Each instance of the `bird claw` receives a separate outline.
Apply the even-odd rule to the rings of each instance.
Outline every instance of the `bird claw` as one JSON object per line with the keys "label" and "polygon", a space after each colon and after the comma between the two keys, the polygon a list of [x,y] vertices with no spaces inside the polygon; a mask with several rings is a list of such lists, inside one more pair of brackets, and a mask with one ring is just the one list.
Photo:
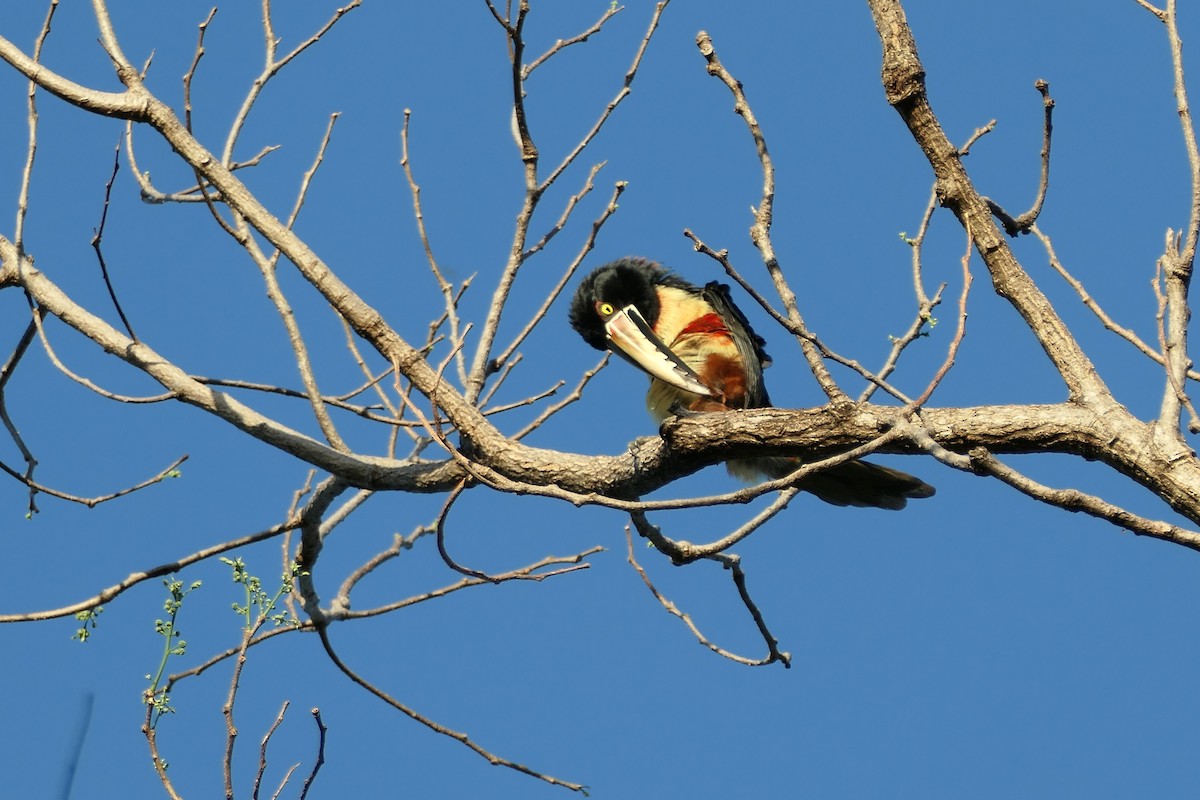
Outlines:
{"label": "bird claw", "polygon": [[700,415],[703,411],[694,410],[685,406],[681,401],[675,400],[668,409],[668,415],[684,418],[688,418]]}

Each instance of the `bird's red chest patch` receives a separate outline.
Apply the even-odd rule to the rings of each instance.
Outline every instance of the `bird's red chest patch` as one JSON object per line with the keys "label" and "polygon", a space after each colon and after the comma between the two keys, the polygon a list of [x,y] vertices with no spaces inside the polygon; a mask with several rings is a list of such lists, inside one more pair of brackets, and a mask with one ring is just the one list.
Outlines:
{"label": "bird's red chest patch", "polygon": [[710,312],[691,321],[679,332],[678,337],[693,334],[708,334],[730,336],[728,328],[720,316],[714,312]]}

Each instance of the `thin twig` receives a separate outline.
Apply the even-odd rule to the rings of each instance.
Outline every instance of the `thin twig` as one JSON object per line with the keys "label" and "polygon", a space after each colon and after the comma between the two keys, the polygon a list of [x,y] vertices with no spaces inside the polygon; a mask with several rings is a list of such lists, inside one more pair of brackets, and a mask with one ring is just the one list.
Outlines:
{"label": "thin twig", "polygon": [[151,702],[147,702],[146,717],[141,729],[142,733],[146,738],[153,766],[160,781],[171,800],[181,800],[180,796],[176,790],[167,772],[166,763],[161,757],[157,744],[157,729],[151,722],[154,706]]}
{"label": "thin twig", "polygon": [[572,45],[587,41],[590,36],[599,32],[605,23],[616,14],[623,10],[625,6],[619,6],[613,2],[604,12],[597,22],[580,34],[565,40],[559,39],[542,55],[529,64],[523,67],[523,79],[527,80],[534,70],[560,51]]}
{"label": "thin twig", "polygon": [[735,101],[734,112],[743,118],[754,143],[761,167],[763,178],[762,192],[757,208],[753,210],[754,222],[750,229],[751,240],[761,256],[794,329],[804,332],[798,338],[804,356],[814,377],[832,403],[848,402],[848,398],[829,372],[799,311],[797,300],[784,275],[774,250],[770,232],[772,221],[775,190],[775,172],[764,134],[748,102],[741,83],[722,65],[708,32],[702,31],[696,37],[697,48],[706,60],[708,74],[718,78],[731,92]]}
{"label": "thin twig", "polygon": [[[931,192],[916,235],[911,238],[902,233],[902,237],[911,250],[911,267],[913,287],[917,305],[917,312],[915,318],[906,331],[898,337],[891,337],[892,346],[877,374],[880,379],[886,379],[895,369],[903,352],[917,339],[928,334],[927,329],[937,323],[932,315],[933,309],[940,304],[942,294],[947,284],[942,282],[931,300],[926,292],[923,277],[923,248],[937,205],[936,185]],[[858,396],[857,403],[868,402],[879,386],[871,381]],[[981,128],[976,130],[964,149],[987,132],[991,128]]]}
{"label": "thin twig", "polygon": [[325,650],[332,663],[353,682],[405,715],[435,732],[453,739],[459,742],[487,760],[492,765],[503,766],[553,785],[565,787],[574,791],[586,793],[586,785],[561,780],[546,773],[540,772],[497,755],[477,744],[468,735],[445,726],[407,706],[351,669],[338,655],[328,637],[327,629],[323,626],[317,629]]}
{"label": "thin twig", "polygon": [[346,577],[329,605],[332,611],[340,609],[345,610],[350,608],[350,594],[359,582],[389,560],[398,557],[402,550],[411,548],[416,539],[434,532],[434,525],[420,525],[407,536],[397,533],[393,534],[393,541],[391,546],[370,558]]}
{"label": "thin twig", "polygon": [[[519,365],[523,358],[522,354],[516,353],[513,357],[506,359],[500,368],[497,373],[497,377],[483,395],[476,403],[482,409],[487,408],[493,397],[499,390],[515,368]],[[482,411],[486,414],[490,412]],[[494,413],[494,407],[491,413]]]}
{"label": "thin twig", "polygon": [[[432,249],[425,223],[421,199],[421,189],[415,178],[409,154],[410,140],[409,132],[412,111],[406,107],[401,130],[401,142],[402,154],[400,163],[409,187],[412,200],[414,217],[417,225],[418,233],[429,266],[443,298],[445,310],[444,317],[450,324],[450,337],[454,340],[460,339],[460,322],[457,310],[458,298],[455,294],[453,286],[444,276]],[[460,352],[455,362],[461,384],[465,386],[467,378],[465,360]]]}
{"label": "thin twig", "polygon": [[[526,116],[524,80],[521,65],[525,45],[523,29],[530,8],[527,0],[522,0],[518,5],[516,22],[511,22],[511,12],[502,23],[505,29],[510,61],[511,96],[514,134],[519,147],[523,173],[524,192],[521,207],[517,215],[508,257],[492,296],[464,387],[467,403],[477,403],[487,381],[501,366],[491,355],[492,347],[499,328],[500,319],[518,271],[524,262],[523,256],[530,223],[541,197],[537,179],[540,154],[531,134]],[[497,20],[501,19],[489,1],[488,5]]]}
{"label": "thin twig", "polygon": [[569,197],[562,213],[559,218],[549,230],[544,234],[540,240],[526,250],[523,257],[527,259],[541,250],[565,227],[578,203],[594,189],[594,180],[599,171],[605,166],[607,162],[601,162],[596,164],[591,168],[582,188],[577,192]]}
{"label": "thin twig", "polygon": [[533,432],[552,416],[567,406],[581,399],[583,390],[595,375],[609,363],[611,353],[606,353],[592,369],[585,371],[571,393],[565,396],[558,402],[547,407],[533,420],[519,431],[512,435],[512,439],[518,441]]}
{"label": "thin twig", "polygon": [[[313,371],[308,349],[294,314],[278,280],[276,268],[282,251],[275,249],[269,258],[265,257],[252,237],[247,236],[239,242],[259,267],[265,281],[268,296],[274,304],[287,333],[290,345],[315,418],[323,434],[331,447],[342,452],[349,452],[349,448],[341,437],[325,406]],[[339,113],[333,113],[330,118],[314,159],[308,170],[304,173],[293,208],[285,224],[289,230],[293,230],[313,179],[324,159]]]}
{"label": "thin twig", "polygon": [[539,186],[539,192],[546,191],[578,157],[598,134],[614,111],[630,95],[632,85],[638,73],[641,63],[670,0],[660,0],[656,5],[649,24],[623,80],[623,84],[617,95],[610,101],[593,126],[571,151]]}
{"label": "thin twig", "polygon": [[198,29],[197,42],[193,54],[193,58],[188,70],[183,77],[184,111],[185,127],[189,132],[193,132],[191,90],[194,77],[200,61],[205,53],[204,40],[207,29],[214,18],[218,8],[213,6],[204,21],[199,24]]}
{"label": "thin twig", "polygon": [[762,614],[757,605],[750,596],[746,583],[746,577],[739,558],[736,554],[724,553],[713,557],[731,571],[733,580],[742,601],[754,621],[756,626],[768,647],[770,660],[781,661],[787,669],[791,667],[791,653],[778,650],[778,642],[768,627]]}
{"label": "thin twig", "polygon": [[614,100],[610,101],[594,125],[545,180],[538,181],[539,153],[530,131],[526,116],[524,78],[520,62],[524,49],[523,28],[529,8],[527,2],[520,3],[515,24],[503,20],[489,1],[488,7],[505,28],[510,46],[514,127],[524,169],[525,196],[517,217],[508,259],[493,293],[465,385],[467,401],[476,402],[488,378],[502,367],[501,360],[492,356],[492,348],[499,329],[500,319],[518,272],[525,261],[529,224],[543,194],[588,146],[623,99],[628,95],[650,41],[669,0],[661,0],[657,3],[646,33],[625,76],[623,86]]}
{"label": "thin twig", "polygon": [[[1136,332],[1117,323],[1099,304],[1080,281],[1063,265],[1054,248],[1050,237],[1035,224],[1030,228],[1030,232],[1040,240],[1046,251],[1049,264],[1077,294],[1080,300],[1097,318],[1106,329],[1114,333],[1132,345],[1140,352],[1161,366],[1166,364],[1162,354],[1139,337]],[[1186,377],[1191,380],[1200,380],[1200,372],[1189,370]]]}
{"label": "thin twig", "polygon": [[241,643],[238,650],[238,657],[235,659],[226,700],[222,707],[222,713],[226,728],[226,739],[222,762],[225,793],[225,797],[230,800],[234,797],[232,785],[232,760],[234,747],[239,731],[235,723],[233,712],[239,687],[241,673],[246,661],[246,651],[253,636],[265,618],[260,618],[257,625],[243,629]]}
{"label": "thin twig", "polygon": [[0,460],[0,470],[24,484],[34,491],[42,493],[64,500],[80,504],[90,508],[132,493],[156,484],[169,477],[174,477],[178,474],[175,471],[178,466],[187,460],[189,456],[184,454],[154,476],[139,483],[108,494],[89,498],[79,497],[36,482],[15,470]]}
{"label": "thin twig", "polygon": [[[356,405],[345,402],[344,398],[361,392],[391,373],[390,367],[382,375],[375,377],[362,387],[344,395],[322,395],[320,399],[323,403],[373,421],[398,426],[415,426],[416,423],[401,420],[389,415],[374,413],[383,405]],[[291,398],[302,399],[310,399],[306,392],[289,388],[241,380],[216,378],[194,375],[192,379],[205,385],[239,389],[280,395]]]}
{"label": "thin twig", "polygon": [[43,347],[52,364],[63,374],[72,380],[101,396],[117,402],[132,404],[157,403],[172,399],[177,396],[172,392],[166,392],[161,394],[148,396],[132,396],[115,393],[101,387],[89,379],[76,373],[65,365],[58,356],[50,342],[43,323],[42,314],[35,310],[33,314],[33,320]]}
{"label": "thin twig", "polygon": [[297,762],[290,766],[282,777],[275,791],[271,796],[271,800],[278,800],[283,791],[286,787],[295,771],[301,764]]}
{"label": "thin twig", "polygon": [[455,502],[469,485],[465,478],[452,489],[436,519],[435,526],[438,553],[446,565],[455,571],[467,576],[494,583],[498,582],[494,577],[483,572],[459,565],[450,555],[445,545],[445,522],[449,512]]}
{"label": "thin twig", "polygon": [[685,228],[683,234],[692,241],[695,250],[712,258],[722,265],[728,275],[735,281],[778,323],[792,334],[813,345],[822,358],[834,361],[854,371],[872,384],[905,403],[910,402],[909,398],[898,389],[865,368],[857,360],[846,358],[828,348],[819,338],[805,327],[782,315],[740,273],[729,260],[727,250],[714,250],[700,239],[692,230]]}
{"label": "thin twig", "polygon": [[1156,16],[1161,22],[1166,22],[1166,11],[1155,6],[1145,0],[1135,0],[1138,4]]}
{"label": "thin twig", "polygon": [[947,284],[943,282],[938,287],[933,298],[927,301],[928,305],[919,305],[918,310],[908,329],[898,337],[891,337],[892,347],[879,370],[872,374],[877,380],[868,379],[869,383],[857,399],[859,403],[867,402],[873,395],[875,390],[884,386],[883,381],[895,371],[900,356],[908,346],[919,338],[929,335],[927,329],[936,324],[936,320],[932,315],[932,310],[940,304]]}
{"label": "thin twig", "polygon": [[139,572],[134,572],[119,583],[105,589],[90,598],[61,608],[16,614],[0,614],[0,624],[19,622],[33,622],[64,617],[92,609],[109,602],[130,588],[150,579],[162,577],[179,571],[189,565],[238,548],[272,538],[297,527],[299,523],[298,518],[285,522],[255,533],[202,549],[182,558]]}
{"label": "thin twig", "polygon": [[699,546],[683,541],[673,543],[682,548],[687,548],[689,555],[687,560],[692,561],[701,558],[709,558],[725,551],[750,535],[768,521],[787,508],[791,500],[803,490],[793,486],[779,491],[778,497],[756,515],[725,536],[708,544]]}
{"label": "thin twig", "polygon": [[1042,97],[1044,110],[1043,141],[1041,152],[1041,171],[1036,198],[1031,208],[1014,219],[1000,206],[989,198],[984,198],[995,216],[1000,220],[1009,236],[1027,233],[1040,215],[1048,189],[1054,100],[1049,95],[1049,82],[1040,79],[1035,82],[1035,87]]}
{"label": "thin twig", "polygon": [[1093,495],[1072,488],[1064,489],[1053,489],[1030,479],[999,461],[984,448],[974,448],[969,454],[970,468],[979,473],[995,477],[1035,500],[1073,512],[1081,512],[1123,528],[1137,535],[1144,535],[1182,545],[1194,550],[1200,550],[1200,532],[1190,530],[1162,521],[1143,518]]}
{"label": "thin twig", "polygon": [[252,800],[258,800],[262,780],[267,764],[267,750],[270,741],[275,732],[282,723],[291,701],[285,699],[274,721],[270,726],[261,741],[258,766],[253,785]]}
{"label": "thin twig", "polygon": [[[917,313],[908,330],[898,337],[892,337],[892,348],[877,373],[879,379],[886,379],[895,369],[902,354],[907,347],[919,338],[928,335],[928,329],[937,324],[932,312],[941,302],[942,295],[947,285],[944,281],[939,285],[932,300],[926,293],[923,276],[923,247],[929,232],[935,210],[939,207],[937,185],[931,188],[930,196],[918,227],[916,235],[911,238],[902,233],[902,237],[911,250],[911,266],[914,291],[917,303]],[[958,150],[959,158],[968,156],[971,147],[983,137],[994,130],[996,123],[994,118],[984,126],[978,127]],[[866,387],[856,400],[860,403],[868,402],[879,385],[872,383]]]}
{"label": "thin twig", "polygon": [[958,351],[966,333],[967,305],[972,279],[969,266],[974,244],[968,221],[966,225],[966,250],[961,259],[963,283],[959,301],[958,322],[955,335],[948,346],[946,358],[925,389],[910,405],[910,410],[917,410],[925,404],[956,362]]}
{"label": "thin twig", "polygon": [[[240,644],[226,649],[211,656],[205,661],[191,668],[169,675],[166,680],[165,687],[172,688],[177,683],[183,680],[201,675],[209,669],[240,653]],[[271,628],[260,632],[248,643],[247,651],[277,636],[293,633],[315,633],[315,624],[311,619],[302,621],[298,624]]]}
{"label": "thin twig", "polygon": [[[36,102],[37,83],[30,79],[27,94],[27,112],[28,140],[25,164],[23,168],[17,203],[17,212],[13,240],[18,250],[24,252],[23,230],[28,208],[28,202],[37,147],[38,117]],[[32,56],[33,62],[39,62],[43,46],[51,30],[52,21],[58,5],[58,0],[51,0],[47,9],[47,13],[34,45]]]}
{"label": "thin twig", "polygon": [[[149,173],[140,171],[136,162],[132,136],[132,123],[128,123],[125,130],[126,152],[131,171],[138,183],[142,201],[149,204],[180,203],[209,203],[220,199],[219,194],[214,192],[203,194],[203,186],[199,183],[175,192],[165,193],[157,189],[151,182]],[[281,145],[265,145],[256,155],[246,161],[235,161],[229,167],[231,172],[257,166],[264,157],[280,149]]]}
{"label": "thin twig", "polygon": [[970,154],[970,150],[978,140],[995,129],[997,123],[997,119],[992,119],[985,125],[976,129],[963,145],[958,150],[959,157],[964,157]]}
{"label": "thin twig", "polygon": [[511,36],[513,32],[512,26],[508,16],[502,17],[490,0],[485,0],[485,4],[497,22],[504,28],[507,33]]}
{"label": "thin twig", "polygon": [[[327,622],[370,618],[387,614],[422,603],[438,599],[458,591],[479,586],[493,586],[496,582],[521,581],[541,582],[547,579],[591,568],[590,564],[583,559],[602,551],[604,547],[596,546],[574,555],[565,557],[550,556],[521,568],[492,576],[494,581],[465,577],[452,584],[404,599],[373,608],[354,610],[343,608],[339,610],[335,601],[326,617]],[[168,676],[166,686],[172,687],[181,680],[197,676],[239,653],[241,646],[229,648],[188,669]],[[310,619],[301,622],[297,625],[269,629],[256,635],[249,644],[250,649],[276,636],[294,633],[313,633],[317,624]],[[545,566],[566,565],[561,568],[540,572]]]}
{"label": "thin twig", "polygon": [[[738,566],[733,579],[742,600],[767,644],[767,656],[762,658],[748,658],[722,648],[703,634],[689,615],[660,593],[634,556],[634,538],[630,533],[630,526],[625,524],[625,545],[628,550],[626,558],[655,598],[667,612],[683,621],[699,642],[718,655],[749,667],[764,667],[779,660],[787,668],[792,666],[792,655],[779,650],[775,638],[764,623],[756,605],[745,590],[745,577]],[[639,533],[651,542],[658,540],[659,530],[651,524],[641,512],[630,516]],[[719,557],[719,561],[731,570],[738,562],[737,557]]]}
{"label": "thin twig", "polygon": [[319,532],[322,540],[326,539],[355,511],[377,493],[371,489],[359,489],[332,512],[327,514],[321,523]]}
{"label": "thin twig", "polygon": [[[1157,422],[1158,426],[1178,434],[1178,423],[1180,408],[1186,409],[1189,415],[1189,432],[1200,433],[1200,420],[1183,384],[1179,381],[1167,358],[1164,362],[1167,384],[1167,390]],[[1167,326],[1170,304],[1168,297],[1170,291],[1169,264],[1173,263],[1179,240],[1168,231],[1168,250],[1156,263],[1156,272],[1152,285],[1157,304],[1155,319],[1157,326],[1159,347],[1163,353],[1170,353],[1173,345],[1168,341]],[[1161,287],[1164,282],[1169,287],[1165,290]]]}
{"label": "thin twig", "polygon": [[319,708],[315,707],[310,710],[318,729],[318,740],[317,757],[311,771],[304,781],[302,791],[300,795],[300,800],[305,800],[309,790],[325,760],[324,755],[327,729],[321,717]]}
{"label": "thin twig", "polygon": [[[403,424],[403,409],[394,403],[381,384],[381,379],[394,372],[394,365],[389,366],[376,380],[357,345],[354,332],[350,325],[345,318],[339,315],[344,331],[346,347],[362,373],[368,381],[367,385],[372,389],[398,426]],[[394,456],[395,451],[394,440],[389,441],[388,456]],[[418,435],[410,430],[406,430],[411,439],[415,441]],[[406,390],[399,390],[402,395],[407,391],[411,391],[411,383]],[[398,386],[401,380],[397,376],[395,380]]]}
{"label": "thin twig", "polygon": [[537,403],[544,399],[555,395],[560,388],[565,385],[565,381],[560,379],[551,387],[535,394],[517,401],[489,407],[482,408],[482,413],[486,416],[492,416]]}
{"label": "thin twig", "polygon": [[[1176,108],[1183,135],[1189,168],[1191,195],[1187,233],[1179,250],[1179,262],[1177,266],[1183,289],[1183,298],[1186,302],[1186,291],[1190,278],[1200,236],[1200,147],[1198,143],[1191,113],[1183,61],[1183,47],[1178,28],[1177,0],[1166,0],[1166,25],[1171,54],[1173,74],[1173,88],[1176,101]],[[1172,297],[1172,304],[1176,302],[1178,298]]]}
{"label": "thin twig", "polygon": [[278,72],[295,58],[317,42],[345,15],[361,5],[362,0],[351,0],[344,6],[336,9],[332,17],[315,33],[296,47],[282,58],[276,58],[277,47],[280,41],[274,34],[271,18],[270,0],[263,0],[262,22],[264,34],[265,66],[262,72],[255,78],[232,123],[221,156],[221,163],[228,166],[232,163],[233,150],[254,104],[267,84]]}
{"label": "thin twig", "polygon": [[[347,610],[338,618],[348,620],[379,616],[425,602],[431,601],[463,589],[514,581],[541,582],[549,578],[589,569],[591,565],[584,559],[606,549],[600,546],[595,546],[570,556],[549,556],[529,565],[503,573],[497,573],[483,578],[475,577],[464,577],[455,583],[421,594],[368,609]],[[565,565],[553,570],[541,571],[545,567]]]}
{"label": "thin twig", "polygon": [[588,236],[579,249],[575,257],[565,268],[561,277],[523,328],[495,360],[495,365],[504,365],[545,316],[552,305],[572,278],[587,255],[594,247],[596,239],[604,225],[619,208],[619,201],[628,184],[624,181],[620,181],[615,184],[608,203],[600,214],[593,222]]}
{"label": "thin twig", "polygon": [[102,278],[117,313],[129,337],[135,342],[139,341],[117,297],[102,250],[102,241],[109,211],[112,188],[118,175],[121,144],[119,140],[114,153],[114,160],[112,173],[105,187],[103,207],[99,224],[90,243],[95,252],[100,267]]}
{"label": "thin twig", "polygon": [[[715,653],[734,662],[748,666],[762,666],[781,660],[785,666],[790,666],[788,653],[782,654],[780,658],[773,652],[769,652],[767,656],[761,659],[752,659],[729,651],[714,643],[702,633],[689,614],[680,610],[676,604],[667,598],[658,590],[636,558],[632,538],[630,525],[625,525],[625,534],[627,545],[627,561],[635,570],[651,593],[667,612],[681,620],[701,644]],[[635,522],[641,531],[643,525],[648,526],[643,516]]]}
{"label": "thin twig", "polygon": [[[36,333],[36,323],[31,320],[8,359],[0,369],[0,419],[20,452],[25,464],[25,472],[19,476],[29,488],[28,503],[28,514],[32,516],[38,512],[36,501],[37,488],[32,483],[38,461],[26,444],[18,429],[8,413],[6,395],[6,387],[21,360],[27,351]],[[42,313],[39,308],[34,314]]]}

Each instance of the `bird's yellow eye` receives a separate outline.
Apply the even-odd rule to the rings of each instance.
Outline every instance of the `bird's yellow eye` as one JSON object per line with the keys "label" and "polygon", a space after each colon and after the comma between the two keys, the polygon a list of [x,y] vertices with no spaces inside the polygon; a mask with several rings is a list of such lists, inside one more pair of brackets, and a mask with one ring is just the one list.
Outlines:
{"label": "bird's yellow eye", "polygon": [[614,306],[611,304],[603,302],[597,304],[598,313],[603,317],[608,317],[614,314],[615,310]]}

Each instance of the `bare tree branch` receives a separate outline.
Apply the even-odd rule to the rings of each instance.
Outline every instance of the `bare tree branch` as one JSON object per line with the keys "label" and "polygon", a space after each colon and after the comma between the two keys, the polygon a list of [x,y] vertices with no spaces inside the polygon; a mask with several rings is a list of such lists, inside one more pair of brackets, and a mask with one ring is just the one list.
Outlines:
{"label": "bare tree branch", "polygon": [[[720,656],[746,666],[762,666],[779,661],[786,667],[790,667],[790,655],[777,651],[775,638],[762,628],[770,651],[767,656],[761,659],[752,659],[738,655],[715,644],[702,633],[689,614],[680,610],[677,605],[665,597],[655,586],[635,556],[630,526],[626,525],[625,529],[627,548],[627,561],[635,570],[653,595],[668,613],[680,619],[688,628],[701,644]],[[653,541],[655,528],[648,523],[642,514],[634,513],[632,518],[640,533]],[[747,595],[741,595],[758,622],[762,617],[757,614],[757,609]],[[739,586],[739,592],[744,586],[744,579]]]}
{"label": "bare tree branch", "polygon": [[298,526],[298,520],[290,520],[258,532],[202,549],[182,558],[142,571],[133,573],[122,581],[85,600],[54,609],[24,613],[0,615],[0,623],[31,622],[65,617],[95,608],[111,601],[129,589],[149,579],[158,578],[178,572],[187,566],[238,548],[275,537]]}
{"label": "bare tree branch", "polygon": [[740,81],[733,77],[718,58],[710,36],[702,30],[697,36],[696,44],[707,63],[707,71],[725,84],[735,98],[734,112],[743,118],[754,142],[763,174],[763,191],[756,210],[752,209],[755,221],[750,230],[751,240],[760,253],[786,311],[790,329],[796,331],[802,351],[816,380],[831,402],[838,403],[848,400],[822,361],[820,351],[813,342],[811,333],[801,317],[795,295],[788,284],[774,250],[770,235],[773,213],[775,189],[775,170],[767,148],[765,137],[747,100]]}
{"label": "bare tree branch", "polygon": [[1041,153],[1041,173],[1035,201],[1030,209],[1015,218],[1011,216],[997,203],[988,198],[984,198],[991,210],[1001,221],[1008,236],[1014,236],[1028,232],[1039,216],[1048,190],[1053,107],[1054,101],[1049,94],[1049,83],[1040,79],[1035,82],[1035,87],[1042,96],[1044,109],[1043,142]]}
{"label": "bare tree branch", "polygon": [[550,784],[567,788],[573,791],[586,793],[585,785],[561,780],[547,773],[540,772],[497,755],[479,745],[466,734],[440,724],[402,703],[383,690],[361,676],[342,661],[333,647],[323,626],[319,626],[318,631],[327,654],[333,664],[351,680],[398,711],[435,732],[453,739],[464,745],[494,765],[503,766],[538,779]]}
{"label": "bare tree branch", "polygon": [[[167,478],[178,476],[177,468],[189,457],[184,454],[154,476],[139,483],[107,494],[89,498],[76,496],[54,488],[34,482],[27,474],[22,474],[0,461],[0,470],[29,487],[33,493],[43,493],[64,500],[80,504],[90,508],[132,493],[156,484]],[[35,513],[37,509],[31,506],[30,513]]]}
{"label": "bare tree branch", "polygon": [[[37,83],[31,79],[28,86],[27,105],[28,145],[17,202],[17,212],[13,239],[19,251],[24,248],[24,226],[28,211],[29,195],[34,164],[37,150],[38,116],[36,101]],[[51,30],[52,21],[58,5],[58,0],[51,0],[48,6],[47,13],[34,45],[32,60],[35,64],[40,60],[42,48]]]}
{"label": "bare tree branch", "polygon": [[528,79],[532,72],[560,51],[572,45],[587,41],[590,36],[600,31],[603,25],[612,17],[625,9],[613,2],[596,22],[583,32],[567,39],[558,39],[552,47],[529,64],[523,67],[523,78]]}
{"label": "bare tree branch", "polygon": [[319,709],[315,707],[310,710],[318,729],[318,742],[317,755],[312,770],[306,778],[300,796],[300,800],[305,800],[309,790],[325,761],[324,754],[327,729],[323,722]]}
{"label": "bare tree branch", "polygon": [[939,199],[972,233],[976,247],[988,268],[996,291],[1014,306],[1062,377],[1072,398],[1112,402],[1109,392],[1090,361],[1050,303],[1021,266],[993,221],[990,208],[974,187],[961,161],[958,151],[948,140],[931,108],[924,86],[924,70],[917,54],[915,41],[898,0],[868,0],[883,46],[883,85],[888,102],[896,109],[925,154],[935,174]]}

